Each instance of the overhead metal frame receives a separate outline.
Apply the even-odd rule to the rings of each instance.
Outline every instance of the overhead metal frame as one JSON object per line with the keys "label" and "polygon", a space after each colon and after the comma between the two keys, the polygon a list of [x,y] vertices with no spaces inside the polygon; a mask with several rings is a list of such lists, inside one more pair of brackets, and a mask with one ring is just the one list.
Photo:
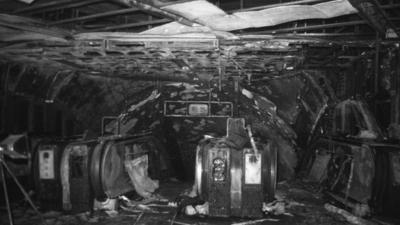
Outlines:
{"label": "overhead metal frame", "polygon": [[86,16],[78,17],[67,19],[57,21],[49,23],[48,25],[56,25],[69,23],[86,21],[89,20],[97,19],[110,16],[120,15],[137,12],[141,10],[137,8],[126,8],[128,9],[123,9],[105,12],[94,14]]}
{"label": "overhead metal frame", "polygon": [[[90,5],[94,5],[106,3],[118,5],[123,8],[110,11],[104,11],[103,9],[97,13],[81,16],[76,13],[71,13],[71,17],[66,19],[65,18],[49,22],[48,25],[52,26],[65,25],[76,23],[81,23],[87,21],[93,21],[108,17],[125,16],[125,20],[112,22],[115,24],[95,24],[90,26],[82,26],[79,28],[89,31],[119,31],[129,29],[137,31],[139,27],[143,28],[147,26],[148,29],[155,25],[166,23],[174,20],[191,25],[193,22],[165,11],[160,7],[151,1],[115,0],[89,0],[85,1],[69,0],[60,0],[41,3],[39,2],[30,6],[20,9],[14,11],[14,13],[22,15],[42,14],[45,12],[55,12],[71,8],[77,11],[84,12],[84,7]],[[320,20],[322,24],[309,24],[304,20],[304,26],[298,26],[302,21],[285,24],[272,27],[267,27],[254,32],[245,30],[245,32],[263,34],[311,32],[322,34],[338,34],[355,35],[366,34],[365,30],[360,32],[365,26],[370,25],[382,34],[384,29],[371,25],[371,20],[364,16],[363,10],[360,15],[364,20],[356,17],[352,18],[337,18],[334,23],[327,23],[331,20]],[[231,1],[238,3],[239,9],[232,10],[228,10],[229,13],[256,10],[261,10],[276,7],[313,4],[324,2],[324,0],[295,0],[287,2],[267,5],[264,2],[262,6],[246,7],[246,0]],[[400,3],[392,3],[383,5],[377,4],[375,0],[350,0],[357,9],[357,5],[373,2],[377,8],[373,9],[380,15],[385,15],[384,10],[395,10],[400,9]],[[380,26],[386,26],[391,24],[395,21],[400,21],[400,17],[393,17],[383,21],[387,21]],[[142,16],[138,17],[136,15],[143,12],[148,14],[144,21]],[[394,32],[400,33],[399,29],[392,25]],[[332,28],[340,28],[345,27],[348,29],[339,29],[332,32]],[[171,1],[164,4],[175,4],[177,1]],[[214,3],[221,6],[221,2],[217,1]],[[354,27],[353,32],[347,28]],[[292,28],[286,26],[292,24]]]}
{"label": "overhead metal frame", "polygon": [[395,27],[387,16],[382,7],[376,0],[349,0],[349,1],[358,11],[360,16],[366,20],[371,27],[373,27],[377,32],[383,36],[384,36],[389,29],[391,29],[396,32],[399,37],[400,37],[400,32],[396,31]]}
{"label": "overhead metal frame", "polygon": [[100,3],[106,1],[104,0],[87,0],[83,1],[69,0],[63,0],[59,1],[53,1],[40,4],[38,4],[24,8],[16,10],[12,13],[17,14],[27,14],[40,13],[48,11],[53,11],[61,9],[74,8],[86,6],[88,5]]}

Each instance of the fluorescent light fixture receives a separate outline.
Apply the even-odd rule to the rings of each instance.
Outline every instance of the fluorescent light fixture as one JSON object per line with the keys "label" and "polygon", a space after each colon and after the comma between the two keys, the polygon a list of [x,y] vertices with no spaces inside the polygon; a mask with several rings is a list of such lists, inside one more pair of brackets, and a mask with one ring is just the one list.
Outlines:
{"label": "fluorescent light fixture", "polygon": [[31,4],[34,0],[19,0],[17,1],[23,2],[27,4]]}

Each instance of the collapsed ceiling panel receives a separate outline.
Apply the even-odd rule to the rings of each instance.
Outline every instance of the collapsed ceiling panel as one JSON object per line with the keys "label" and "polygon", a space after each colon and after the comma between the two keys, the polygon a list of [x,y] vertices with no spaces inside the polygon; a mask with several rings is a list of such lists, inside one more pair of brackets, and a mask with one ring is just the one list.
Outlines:
{"label": "collapsed ceiling panel", "polygon": [[229,15],[215,5],[203,0],[197,0],[188,2],[170,5],[161,8],[162,9],[181,16],[189,20],[209,27],[215,30],[228,31],[261,27],[272,26],[295,20],[330,18],[345,15],[356,13],[358,11],[346,0],[338,0],[321,3],[313,5],[297,5],[277,7],[256,11],[237,12]]}

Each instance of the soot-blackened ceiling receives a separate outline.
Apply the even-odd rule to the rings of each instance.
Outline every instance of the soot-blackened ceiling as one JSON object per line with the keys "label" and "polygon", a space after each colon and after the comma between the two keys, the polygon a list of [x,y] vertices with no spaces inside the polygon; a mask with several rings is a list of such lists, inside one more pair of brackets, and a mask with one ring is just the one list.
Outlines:
{"label": "soot-blackened ceiling", "polygon": [[[69,30],[72,29],[82,32],[105,31],[121,31],[138,32],[179,19],[184,24],[194,23],[190,15],[180,14],[173,5],[196,1],[185,0],[179,1],[172,0],[168,1],[138,0],[94,0],[84,1],[62,0],[55,1],[43,0],[35,0],[30,5],[13,0],[1,1],[1,12],[16,15],[41,19],[48,25],[63,27]],[[297,15],[292,11],[297,18],[281,22],[282,24],[270,24],[266,27],[251,30],[247,32],[265,33],[310,33],[332,35],[374,35],[374,29],[384,34],[389,27],[394,28],[394,33],[399,27],[399,4],[390,0],[352,0],[348,1],[359,11],[360,16],[355,15],[356,11],[351,12],[338,18],[325,18],[321,15],[316,19],[306,17],[312,15],[312,11],[298,11],[302,13]],[[222,1],[209,1],[229,14],[242,13],[274,9],[273,13],[279,13],[273,8],[282,7],[312,6],[325,1],[320,0],[274,1],[260,1],[232,0]],[[328,12],[333,12],[339,5],[332,5]],[[252,17],[253,23],[257,23],[257,17]],[[292,8],[285,8],[285,13]],[[195,21],[202,22],[201,17]],[[282,15],[288,17],[287,13]]]}
{"label": "soot-blackened ceiling", "polygon": [[[277,34],[291,34],[290,38],[304,37],[309,42],[319,43],[308,35],[339,36],[349,36],[347,26],[353,26],[353,38],[359,35],[375,38],[377,31],[379,37],[396,35],[397,29],[396,19],[389,18],[391,14],[398,12],[396,5],[389,2],[382,2],[383,6],[372,0],[355,1],[337,0],[330,1],[310,0],[279,2],[271,2],[267,5],[261,1],[228,1],[208,2],[203,0],[191,1],[110,0],[76,1],[67,0],[53,1],[37,0],[27,6],[15,1],[4,1],[0,4],[5,4],[0,19],[0,28],[2,32],[0,36],[1,58],[55,66],[79,71],[96,76],[137,76],[144,79],[153,79],[160,76],[170,79],[176,78],[192,80],[195,72],[200,79],[206,79],[218,73],[218,67],[222,64],[228,73],[250,74],[256,76],[270,71],[269,62],[279,60],[293,69],[302,59],[283,54],[268,58],[257,57],[258,53],[270,48],[298,51],[294,46],[288,46],[293,40],[275,40]],[[151,27],[158,22],[166,24],[156,27]],[[260,36],[264,32],[275,36]],[[302,29],[308,33],[301,33]],[[247,34],[259,34],[251,36]],[[154,60],[160,63],[154,64]]]}

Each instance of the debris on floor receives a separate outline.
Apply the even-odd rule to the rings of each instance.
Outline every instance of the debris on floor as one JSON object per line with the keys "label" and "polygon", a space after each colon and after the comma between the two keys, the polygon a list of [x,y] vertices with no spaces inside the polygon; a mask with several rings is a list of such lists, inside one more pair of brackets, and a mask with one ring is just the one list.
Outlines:
{"label": "debris on floor", "polygon": [[375,223],[367,221],[368,220],[363,219],[360,217],[358,217],[347,211],[343,209],[341,209],[335,206],[328,203],[327,202],[324,206],[325,209],[330,212],[339,214],[345,218],[349,223],[357,225],[371,225],[375,224]]}
{"label": "debris on floor", "polygon": [[267,221],[276,222],[280,221],[278,219],[266,218],[265,219],[261,219],[248,221],[243,222],[233,223],[230,225],[249,225],[262,224],[260,223]]}
{"label": "debris on floor", "polygon": [[[177,214],[178,207],[176,196],[188,189],[189,191],[190,184],[175,182],[163,183],[157,193],[151,198],[130,199],[125,196],[121,196],[117,199],[108,202],[108,208],[100,209],[90,212],[85,212],[77,214],[66,214],[62,212],[52,211],[42,213],[46,224],[63,225],[109,225],[113,224],[124,225],[154,225],[152,224],[169,225],[173,224],[180,225],[268,225],[266,224],[290,225],[294,224],[299,225],[313,224],[330,225],[340,225],[345,224],[366,225],[381,224],[357,217],[350,213],[327,202],[312,184],[302,181],[296,180],[294,181],[278,183],[276,194],[276,200],[270,204],[264,205],[264,209],[269,212],[262,218],[249,219],[243,218],[214,218],[200,215],[188,216],[183,213]],[[15,225],[33,225],[42,224],[40,217],[35,214],[33,210],[13,204]],[[5,209],[0,209],[0,224],[7,224],[7,217]],[[195,210],[199,211],[203,210],[201,207],[205,208],[206,203]]]}

